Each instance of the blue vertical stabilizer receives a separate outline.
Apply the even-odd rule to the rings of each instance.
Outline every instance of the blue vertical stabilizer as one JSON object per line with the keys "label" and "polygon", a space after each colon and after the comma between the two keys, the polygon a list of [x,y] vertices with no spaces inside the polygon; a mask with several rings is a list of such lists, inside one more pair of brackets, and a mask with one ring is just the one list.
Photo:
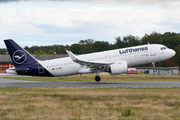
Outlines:
{"label": "blue vertical stabilizer", "polygon": [[6,40],[4,40],[5,43],[11,58],[13,63],[14,63],[15,67],[21,66],[23,65],[32,64],[37,62],[37,60],[36,60],[28,53],[16,43],[12,40],[10,39]]}
{"label": "blue vertical stabilizer", "polygon": [[[38,61],[25,50],[18,45],[17,43],[10,39],[6,39],[8,40],[4,40],[5,44],[7,48],[13,63],[14,63],[16,72],[21,75],[25,75],[40,76],[54,76],[44,68]],[[39,67],[40,66],[42,67]]]}

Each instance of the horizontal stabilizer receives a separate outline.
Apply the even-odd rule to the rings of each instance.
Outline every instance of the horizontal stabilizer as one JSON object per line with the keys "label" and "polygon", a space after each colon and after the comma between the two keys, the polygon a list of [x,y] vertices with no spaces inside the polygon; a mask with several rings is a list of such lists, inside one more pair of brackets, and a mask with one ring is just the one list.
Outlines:
{"label": "horizontal stabilizer", "polygon": [[30,69],[11,69],[9,70],[20,71],[28,71]]}

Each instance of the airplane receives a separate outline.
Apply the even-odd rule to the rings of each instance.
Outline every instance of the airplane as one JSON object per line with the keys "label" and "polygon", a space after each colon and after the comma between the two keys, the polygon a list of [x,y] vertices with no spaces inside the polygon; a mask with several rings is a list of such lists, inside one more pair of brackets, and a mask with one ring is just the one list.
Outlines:
{"label": "airplane", "polygon": [[[158,70],[155,67],[155,62],[162,61],[170,58],[174,56],[175,55],[175,51],[166,47],[166,46],[159,44],[150,44],[131,47],[100,52],[90,53],[89,54],[77,55],[74,54],[70,51],[66,50],[66,51],[69,56],[69,57],[54,59],[50,60],[42,61],[36,59],[30,54],[25,50],[19,46],[16,42],[11,39],[4,40],[4,41],[7,48],[13,63],[14,63],[15,67],[10,69],[9,68],[10,73],[15,73],[19,75],[43,76],[56,77],[67,76],[79,74],[95,73],[97,74],[95,77],[96,82],[99,82],[101,79],[99,75],[99,73],[104,72],[106,72],[112,75],[122,74],[127,73],[128,69],[128,66],[133,66],[145,64],[149,63],[153,63],[153,70],[156,71]],[[8,73],[8,69],[6,72]]]}

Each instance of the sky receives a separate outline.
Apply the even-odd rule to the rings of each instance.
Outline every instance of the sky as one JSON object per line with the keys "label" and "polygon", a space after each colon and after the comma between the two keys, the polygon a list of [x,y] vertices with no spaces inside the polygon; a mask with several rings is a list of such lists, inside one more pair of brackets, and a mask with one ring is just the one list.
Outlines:
{"label": "sky", "polygon": [[62,45],[78,43],[81,40],[89,39],[93,39],[96,41],[107,41],[110,43],[115,43],[115,37],[122,37],[130,34],[135,36],[142,37],[146,34],[149,34],[153,32],[163,33],[166,32],[173,32],[180,33],[180,1],[178,0],[0,0],[0,48],[6,48],[4,44],[3,40],[8,39],[12,39],[16,41],[19,45],[23,47],[27,46],[29,47],[37,45],[39,46],[59,44]]}

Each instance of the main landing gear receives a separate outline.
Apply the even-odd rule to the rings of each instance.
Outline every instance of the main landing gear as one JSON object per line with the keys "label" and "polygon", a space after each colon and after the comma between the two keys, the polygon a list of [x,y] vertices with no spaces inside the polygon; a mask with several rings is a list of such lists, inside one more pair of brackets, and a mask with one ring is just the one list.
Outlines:
{"label": "main landing gear", "polygon": [[153,68],[153,72],[157,72],[157,69],[155,68],[155,64],[156,63],[152,62]]}
{"label": "main landing gear", "polygon": [[100,82],[101,78],[100,79],[99,73],[102,72],[98,70],[96,73],[97,73],[97,76],[95,78],[96,82]]}
{"label": "main landing gear", "polygon": [[95,78],[96,82],[99,82],[101,80],[100,76],[96,76]]}

